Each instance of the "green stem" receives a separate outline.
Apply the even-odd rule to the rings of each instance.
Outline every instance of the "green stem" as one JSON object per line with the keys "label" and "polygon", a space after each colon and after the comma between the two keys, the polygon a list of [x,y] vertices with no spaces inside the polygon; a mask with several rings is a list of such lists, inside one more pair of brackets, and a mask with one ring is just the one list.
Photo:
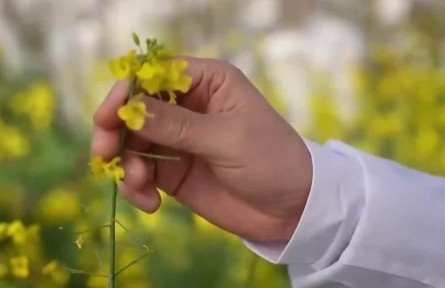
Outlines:
{"label": "green stem", "polygon": [[[111,202],[110,223],[110,244],[109,251],[110,255],[109,276],[109,283],[108,288],[115,288],[115,280],[117,275],[116,270],[116,211],[118,190],[117,183],[113,183],[113,189]],[[127,128],[123,127],[120,134],[120,140],[119,155],[121,155],[124,150],[125,139],[127,134]],[[127,102],[133,97],[134,93],[134,89],[136,82],[136,78],[132,78],[129,90],[129,96]]]}
{"label": "green stem", "polygon": [[[86,229],[81,231],[75,232],[76,235],[80,235],[92,232],[94,230],[90,229]],[[110,226],[110,224],[105,224],[107,225],[102,225],[97,228],[109,228]]]}
{"label": "green stem", "polygon": [[109,277],[110,277],[109,286],[111,288],[115,288],[116,267],[116,244],[115,246],[116,238],[116,232],[115,234],[116,226],[115,219],[116,215],[117,191],[117,184],[113,182],[113,191],[111,204],[110,225],[110,256]]}
{"label": "green stem", "polygon": [[132,266],[136,264],[142,260],[146,257],[148,256],[149,252],[147,252],[143,254],[138,258],[134,260],[125,266],[116,273],[116,276],[120,274]]}
{"label": "green stem", "polygon": [[78,274],[85,275],[93,277],[97,277],[106,278],[108,277],[106,275],[90,273],[85,271],[71,268],[67,267],[63,267],[63,269],[64,269],[72,274]]}
{"label": "green stem", "polygon": [[179,161],[181,157],[177,156],[166,156],[157,154],[149,153],[145,153],[132,150],[128,149],[125,150],[128,152],[137,155],[153,159],[164,160],[168,160]]}

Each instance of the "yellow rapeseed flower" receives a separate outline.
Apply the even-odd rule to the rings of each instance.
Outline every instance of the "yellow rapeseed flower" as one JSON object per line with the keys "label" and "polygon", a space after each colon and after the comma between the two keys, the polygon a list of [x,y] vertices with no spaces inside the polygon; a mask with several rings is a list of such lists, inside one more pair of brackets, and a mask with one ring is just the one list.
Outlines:
{"label": "yellow rapeseed flower", "polygon": [[162,84],[164,81],[167,70],[164,64],[161,61],[153,60],[143,64],[140,70],[136,74],[140,81],[141,85],[148,93],[152,95],[158,93],[162,90]]}
{"label": "yellow rapeseed flower", "polygon": [[47,128],[53,120],[55,108],[55,98],[54,93],[51,87],[47,82],[40,81],[32,84],[28,89],[13,96],[9,105],[11,109],[15,114],[29,117],[33,126],[37,129],[41,130]]}
{"label": "yellow rapeseed flower", "polygon": [[29,275],[29,261],[27,257],[25,256],[18,256],[20,257],[11,258],[10,260],[11,272],[15,277],[20,278],[27,278]]}
{"label": "yellow rapeseed flower", "polygon": [[97,180],[104,174],[116,182],[117,182],[123,179],[125,175],[124,169],[119,165],[121,158],[117,157],[113,158],[110,162],[106,162],[99,156],[94,156],[90,163],[90,168],[93,175]]}
{"label": "yellow rapeseed flower", "polygon": [[119,118],[123,120],[128,128],[132,130],[141,130],[144,125],[146,117],[153,115],[146,111],[146,107],[145,103],[140,99],[143,97],[136,96],[135,98],[130,100],[127,104],[123,106],[118,110],[118,114]]}
{"label": "yellow rapeseed flower", "polygon": [[184,93],[188,92],[192,83],[192,78],[184,73],[188,65],[188,62],[183,60],[177,60],[175,61],[170,61],[166,75],[165,80],[162,87],[162,90],[167,91],[169,95],[169,104],[176,104],[176,94],[173,92],[178,91]]}
{"label": "yellow rapeseed flower", "polygon": [[65,285],[69,280],[70,276],[69,272],[63,269],[56,260],[52,260],[47,264],[43,267],[41,271],[42,275],[50,276],[53,282],[54,282],[59,285]]}
{"label": "yellow rapeseed flower", "polygon": [[39,203],[38,208],[38,214],[41,219],[46,223],[57,225],[61,225],[72,220],[78,216],[80,212],[80,209],[77,195],[71,191],[61,188],[56,188],[46,193]]}
{"label": "yellow rapeseed flower", "polygon": [[29,154],[30,148],[30,144],[28,138],[21,131],[14,127],[6,124],[0,121],[0,158],[12,158],[23,157]]}
{"label": "yellow rapeseed flower", "polygon": [[167,76],[168,81],[166,85],[165,90],[170,91],[179,91],[183,93],[187,93],[192,83],[192,78],[186,74],[185,75],[185,70],[188,66],[188,62],[184,60],[175,60],[177,61],[172,61],[168,70],[168,78]]}
{"label": "yellow rapeseed flower", "polygon": [[104,173],[104,166],[106,162],[104,161],[102,157],[98,156],[93,156],[90,162],[90,168],[91,172],[96,179],[99,179]]}
{"label": "yellow rapeseed flower", "polygon": [[135,50],[132,50],[125,55],[119,58],[110,61],[109,65],[112,72],[115,78],[119,79],[123,79],[132,76],[140,68],[140,64]]}
{"label": "yellow rapeseed flower", "polygon": [[58,264],[56,260],[53,260],[47,264],[43,267],[41,271],[43,275],[49,275],[54,272],[58,268]]}
{"label": "yellow rapeseed flower", "polygon": [[117,182],[123,179],[125,175],[124,169],[120,166],[121,158],[119,157],[114,157],[110,162],[106,163],[104,167],[105,173],[107,176]]}
{"label": "yellow rapeseed flower", "polygon": [[78,248],[78,249],[82,249],[83,245],[85,242],[85,241],[82,236],[83,235],[79,235],[75,241],[74,242]]}
{"label": "yellow rapeseed flower", "polygon": [[27,238],[27,232],[25,227],[21,221],[18,220],[14,220],[8,227],[6,233],[6,235],[12,238],[14,243],[19,245],[25,243]]}
{"label": "yellow rapeseed flower", "polygon": [[7,266],[1,263],[0,264],[0,279],[4,277],[6,274],[7,276],[8,270]]}

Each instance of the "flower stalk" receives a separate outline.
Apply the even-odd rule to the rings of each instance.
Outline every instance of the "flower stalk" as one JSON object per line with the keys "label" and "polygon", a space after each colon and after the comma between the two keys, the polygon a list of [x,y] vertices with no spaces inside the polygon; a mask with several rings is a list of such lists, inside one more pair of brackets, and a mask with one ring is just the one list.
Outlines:
{"label": "flower stalk", "polygon": [[125,125],[120,130],[120,144],[118,153],[114,158],[107,162],[99,156],[94,156],[90,164],[93,175],[98,178],[104,175],[113,180],[112,192],[110,203],[109,228],[109,253],[110,259],[108,288],[116,288],[116,277],[133,265],[141,261],[149,255],[149,248],[145,245],[141,246],[147,251],[120,269],[116,270],[116,225],[122,226],[125,231],[129,232],[116,218],[118,188],[118,183],[124,179],[125,171],[120,165],[123,153],[128,153],[157,160],[180,160],[179,157],[159,155],[150,153],[146,153],[125,149],[126,135],[132,131],[137,131],[143,128],[147,119],[154,116],[147,109],[144,97],[158,97],[162,102],[161,92],[169,96],[168,104],[176,105],[176,96],[175,91],[186,93],[190,89],[192,78],[185,74],[185,70],[188,65],[187,61],[174,59],[171,54],[160,44],[156,40],[146,39],[147,52],[143,53],[138,35],[133,34],[133,40],[142,54],[138,55],[134,49],[125,55],[111,61],[110,68],[114,76],[118,79],[129,79],[130,85],[126,103],[118,109],[117,115]]}

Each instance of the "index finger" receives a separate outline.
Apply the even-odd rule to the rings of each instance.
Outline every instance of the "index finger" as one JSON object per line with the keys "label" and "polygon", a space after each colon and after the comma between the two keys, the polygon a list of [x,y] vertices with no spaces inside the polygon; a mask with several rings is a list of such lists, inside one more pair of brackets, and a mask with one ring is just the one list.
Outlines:
{"label": "index finger", "polygon": [[124,105],[128,95],[130,84],[129,80],[125,79],[116,82],[104,100],[98,108],[95,113],[94,118],[94,124],[95,126],[104,130],[111,130],[118,129],[122,125],[122,121],[118,116],[117,112],[120,107]]}
{"label": "index finger", "polygon": [[91,155],[100,156],[106,159],[110,159],[115,156],[119,149],[120,135],[120,128],[122,123],[117,114],[117,110],[125,103],[127,96],[129,85],[129,80],[123,80],[115,83],[109,93],[96,111],[94,118],[94,128],[91,146]]}

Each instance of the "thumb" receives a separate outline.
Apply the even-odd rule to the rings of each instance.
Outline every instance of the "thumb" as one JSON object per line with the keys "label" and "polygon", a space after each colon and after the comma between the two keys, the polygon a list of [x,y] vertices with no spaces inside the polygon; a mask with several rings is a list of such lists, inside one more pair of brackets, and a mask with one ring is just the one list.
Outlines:
{"label": "thumb", "polygon": [[148,112],[154,115],[147,118],[142,129],[134,132],[147,141],[179,150],[195,154],[211,156],[216,155],[223,151],[224,143],[225,127],[222,114],[201,114],[177,105],[172,105],[155,99],[151,97],[144,97],[144,101]]}

